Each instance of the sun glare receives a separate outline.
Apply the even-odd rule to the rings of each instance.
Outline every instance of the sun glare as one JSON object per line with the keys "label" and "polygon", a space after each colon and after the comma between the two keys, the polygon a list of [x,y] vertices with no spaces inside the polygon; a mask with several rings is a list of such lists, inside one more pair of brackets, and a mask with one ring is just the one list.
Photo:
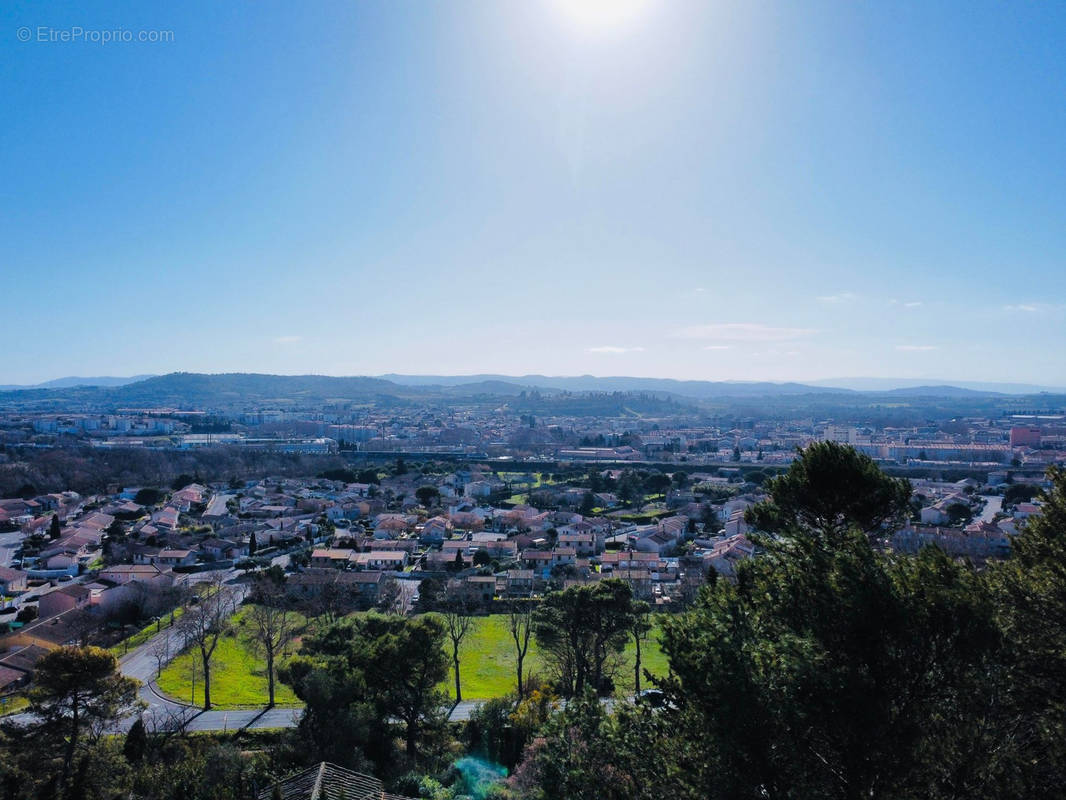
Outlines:
{"label": "sun glare", "polygon": [[600,32],[624,27],[638,19],[649,5],[651,0],[552,0],[552,4],[566,20],[575,27],[587,32]]}

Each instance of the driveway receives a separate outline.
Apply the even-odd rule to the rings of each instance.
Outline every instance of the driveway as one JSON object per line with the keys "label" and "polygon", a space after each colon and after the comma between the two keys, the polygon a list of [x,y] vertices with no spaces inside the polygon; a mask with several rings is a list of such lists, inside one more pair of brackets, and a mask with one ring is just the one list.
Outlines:
{"label": "driveway", "polygon": [[0,533],[0,566],[9,567],[14,557],[14,553],[23,539],[23,535],[19,530],[14,532]]}

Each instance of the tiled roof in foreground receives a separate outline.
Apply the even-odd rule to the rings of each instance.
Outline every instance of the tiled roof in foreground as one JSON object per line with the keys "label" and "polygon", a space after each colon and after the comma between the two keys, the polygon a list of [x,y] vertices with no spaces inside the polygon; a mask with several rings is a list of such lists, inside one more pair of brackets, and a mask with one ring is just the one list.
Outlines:
{"label": "tiled roof in foreground", "polygon": [[281,800],[410,800],[412,799],[386,793],[380,780],[374,777],[349,770],[329,762],[322,762],[265,788],[258,796],[259,800],[270,800],[277,797],[276,788],[280,793]]}

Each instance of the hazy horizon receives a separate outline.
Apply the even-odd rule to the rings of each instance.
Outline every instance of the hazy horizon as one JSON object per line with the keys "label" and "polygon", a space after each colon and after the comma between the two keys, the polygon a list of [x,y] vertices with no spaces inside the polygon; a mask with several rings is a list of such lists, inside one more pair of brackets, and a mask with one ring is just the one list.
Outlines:
{"label": "hazy horizon", "polygon": [[[615,374],[489,373],[481,372],[448,374],[436,373],[389,373],[338,375],[323,373],[294,372],[290,373],[253,373],[283,377],[316,376],[343,378],[376,378],[389,380],[404,379],[409,383],[418,385],[428,380],[443,379],[453,382],[498,379],[517,382],[534,379],[555,380],[572,380],[584,378],[600,380],[665,381],[687,382],[704,380],[734,384],[767,383],[779,384],[794,383],[821,388],[838,388],[859,391],[885,391],[932,386],[946,386],[983,391],[1020,394],[1039,392],[1066,392],[1066,387],[1042,383],[987,381],[963,379],[880,377],[860,376],[769,381],[725,378],[717,379],[686,379],[645,375]],[[173,373],[152,374],[145,373],[128,376],[107,375],[93,376],[59,376],[33,384],[18,384],[0,381],[0,390],[28,388],[66,388],[82,385],[115,386]],[[180,370],[176,373],[217,375],[233,373],[208,372],[204,373],[190,370]]]}

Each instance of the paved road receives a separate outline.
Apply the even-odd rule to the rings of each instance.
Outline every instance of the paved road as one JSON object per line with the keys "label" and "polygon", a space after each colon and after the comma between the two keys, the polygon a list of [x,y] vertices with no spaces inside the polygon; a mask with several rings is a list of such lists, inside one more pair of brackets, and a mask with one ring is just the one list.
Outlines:
{"label": "paved road", "polygon": [[[152,684],[160,667],[159,647],[163,647],[162,664],[168,663],[185,649],[186,641],[178,625],[161,631],[119,659],[120,672],[124,675],[138,680],[141,684],[137,697],[147,705],[142,717],[150,730],[172,729],[186,723],[189,730],[229,730],[250,724],[254,727],[264,727],[258,720],[264,718],[273,720],[282,718],[281,710],[221,711],[204,712],[200,709],[174,701],[162,695]],[[29,714],[10,715],[6,720],[21,724],[32,723],[33,717]],[[248,585],[236,583],[237,599],[234,609],[248,592]],[[194,574],[185,579],[190,583],[202,582],[211,578],[209,573]],[[134,716],[119,722],[114,732],[126,731],[133,723]],[[234,569],[226,573],[227,582],[231,582],[239,573]],[[291,709],[286,712],[291,717]]]}
{"label": "paved road", "polygon": [[23,538],[23,534],[19,531],[14,532],[0,533],[0,566],[9,567],[13,559],[15,550],[17,549]]}
{"label": "paved road", "polygon": [[980,495],[981,499],[985,501],[985,505],[980,515],[978,516],[977,521],[982,522],[991,522],[997,513],[1002,510],[1003,497],[995,495]]}
{"label": "paved road", "polygon": [[[119,659],[120,673],[139,681],[141,685],[138,696],[147,706],[142,716],[149,730],[172,730],[183,726],[189,731],[228,731],[240,729],[263,729],[295,727],[298,723],[303,710],[298,708],[267,708],[206,711],[163,695],[154,684],[159,668],[159,647],[163,652],[163,664],[168,663],[185,649],[186,642],[178,626],[165,628],[141,645]],[[452,709],[449,716],[450,721],[467,721],[475,707],[484,701],[463,701]],[[31,714],[19,714],[6,717],[7,721],[23,724],[33,723]],[[116,725],[114,733],[124,732],[132,725],[135,717],[129,717]],[[237,584],[239,596],[242,600],[248,590],[247,584]],[[203,575],[194,573],[191,577],[192,581],[208,579]],[[230,581],[239,573],[235,569],[227,573]]]}

